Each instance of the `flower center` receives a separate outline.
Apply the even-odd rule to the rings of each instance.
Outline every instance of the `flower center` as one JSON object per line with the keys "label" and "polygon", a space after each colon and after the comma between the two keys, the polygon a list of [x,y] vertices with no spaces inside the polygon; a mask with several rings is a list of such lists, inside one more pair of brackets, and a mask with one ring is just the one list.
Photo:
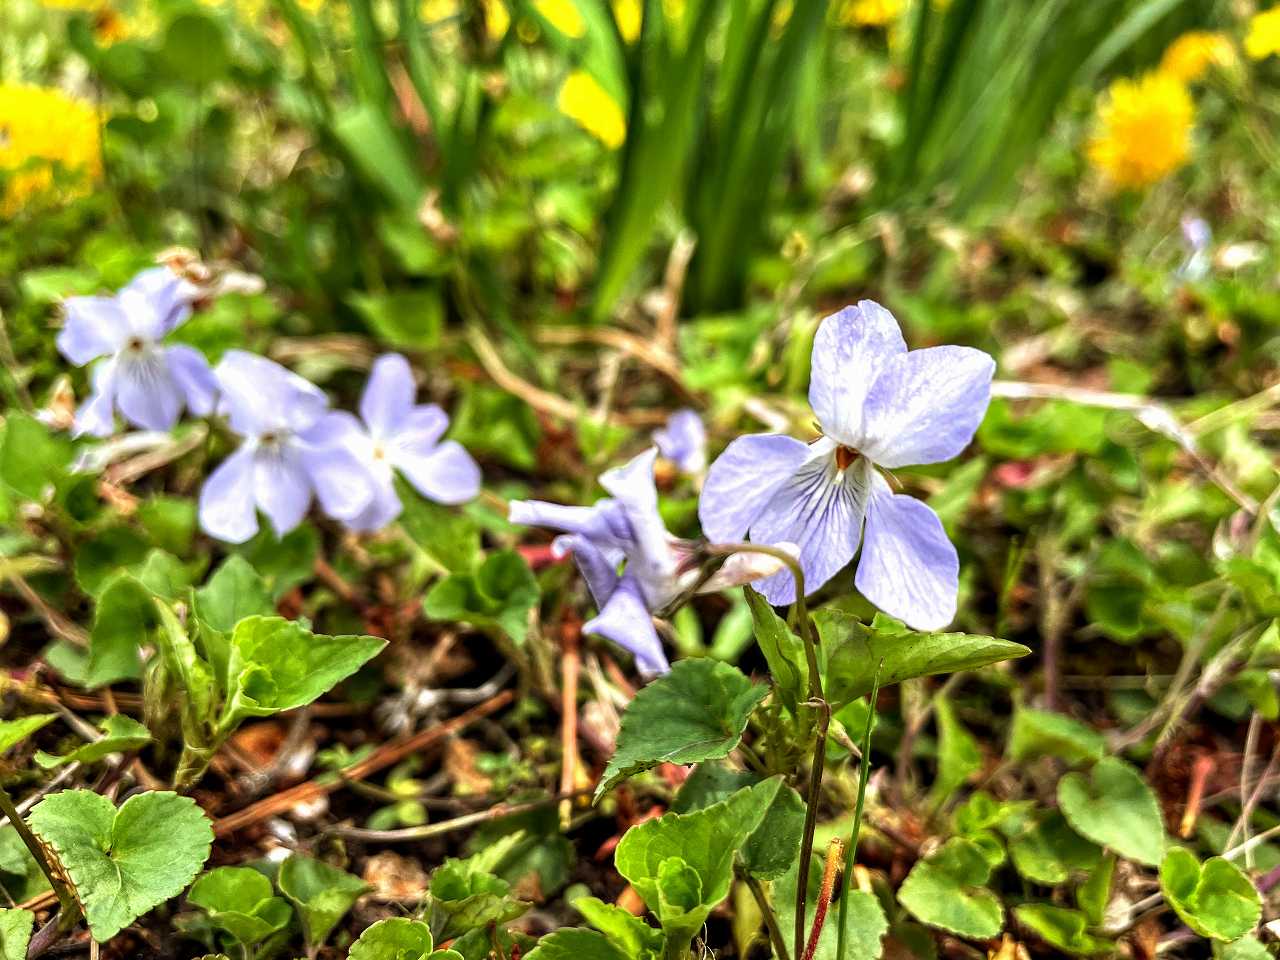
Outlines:
{"label": "flower center", "polygon": [[373,446],[371,455],[373,460],[377,462],[381,462],[387,460],[387,454],[385,449],[382,444],[376,442]]}
{"label": "flower center", "polygon": [[143,353],[146,347],[146,343],[144,339],[138,336],[132,336],[126,341],[125,348],[128,352],[138,354]]}
{"label": "flower center", "polygon": [[844,471],[857,460],[860,455],[859,451],[851,447],[841,445],[837,447],[835,451],[835,457],[838,470]]}

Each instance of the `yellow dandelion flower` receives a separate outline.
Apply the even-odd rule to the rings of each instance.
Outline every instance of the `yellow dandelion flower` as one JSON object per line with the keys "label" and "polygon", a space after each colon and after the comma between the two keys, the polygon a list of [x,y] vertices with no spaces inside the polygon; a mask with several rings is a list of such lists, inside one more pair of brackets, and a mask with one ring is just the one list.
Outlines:
{"label": "yellow dandelion flower", "polygon": [[1244,43],[1245,52],[1254,60],[1261,60],[1273,55],[1280,54],[1280,4],[1251,17]]}
{"label": "yellow dandelion flower", "polygon": [[455,17],[459,14],[459,7],[458,0],[422,0],[419,9],[419,18],[427,24],[434,24]]}
{"label": "yellow dandelion flower", "polygon": [[57,89],[13,84],[0,86],[0,214],[11,215],[35,198],[66,199],[85,194],[101,173],[99,145],[99,120],[92,105],[69,97]]}
{"label": "yellow dandelion flower", "polygon": [[1162,56],[1159,69],[1186,83],[1194,82],[1202,77],[1211,66],[1228,67],[1235,61],[1235,50],[1229,38],[1224,33],[1205,31],[1191,31],[1181,35],[1171,43]]}
{"label": "yellow dandelion flower", "polygon": [[496,41],[500,40],[505,36],[511,21],[510,12],[501,0],[482,0],[483,13],[486,32],[490,39]]}
{"label": "yellow dandelion flower", "polygon": [[612,7],[620,35],[627,44],[634,43],[639,37],[641,31],[642,17],[642,7],[641,0],[613,0]]}
{"label": "yellow dandelion flower", "polygon": [[845,0],[840,9],[838,20],[847,26],[870,27],[884,27],[896,21],[901,15],[905,7],[905,0]]}
{"label": "yellow dandelion flower", "polygon": [[586,24],[578,8],[572,0],[535,0],[535,7],[539,14],[561,33],[573,39],[582,38],[586,33]]}
{"label": "yellow dandelion flower", "polygon": [[600,84],[587,72],[579,70],[569,75],[560,91],[557,102],[559,110],[573,120],[611,149],[619,148],[626,139],[626,119],[620,106]]}
{"label": "yellow dandelion flower", "polygon": [[1099,106],[1096,135],[1087,146],[1088,158],[1117,187],[1138,188],[1157,182],[1184,165],[1189,158],[1194,117],[1194,105],[1185,85],[1173,76],[1155,70],[1135,80],[1123,78],[1113,82]]}

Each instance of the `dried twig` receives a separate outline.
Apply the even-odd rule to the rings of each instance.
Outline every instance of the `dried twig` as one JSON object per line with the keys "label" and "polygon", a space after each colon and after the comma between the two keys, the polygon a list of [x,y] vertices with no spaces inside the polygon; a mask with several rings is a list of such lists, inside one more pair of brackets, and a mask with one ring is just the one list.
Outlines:
{"label": "dried twig", "polygon": [[449,820],[401,829],[375,830],[339,825],[328,831],[341,837],[367,842],[385,842],[418,841],[442,835],[489,821],[575,799],[590,793],[591,787],[564,792],[524,803],[502,804],[483,810],[463,815]]}

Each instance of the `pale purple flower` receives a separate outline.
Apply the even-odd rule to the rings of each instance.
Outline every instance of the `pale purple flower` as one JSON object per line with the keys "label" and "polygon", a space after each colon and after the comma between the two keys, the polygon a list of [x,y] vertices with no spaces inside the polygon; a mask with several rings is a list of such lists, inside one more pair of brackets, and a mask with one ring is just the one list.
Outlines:
{"label": "pale purple flower", "polygon": [[[954,618],[958,586],[958,557],[934,511],[917,499],[895,494],[880,469],[942,462],[958,455],[970,442],[988,406],[995,361],[983,351],[954,345],[908,351],[896,320],[885,308],[869,300],[823,319],[813,345],[809,399],[824,436],[809,444],[776,433],[737,438],[710,467],[698,509],[705,534],[714,541],[729,542],[748,536],[756,542],[792,541],[798,544],[807,592],[814,592],[854,558],[861,542],[861,556],[855,578],[856,587],[873,604],[916,629],[941,629]],[[793,603],[796,584],[784,569],[759,586],[772,604]]]}
{"label": "pale purple flower", "polygon": [[681,472],[690,475],[699,475],[705,471],[707,462],[706,432],[701,419],[696,412],[690,409],[682,409],[672,414],[668,419],[665,426],[654,431],[652,437],[661,455],[674,463]]}
{"label": "pale purple flower", "polygon": [[329,444],[323,432],[316,429],[328,409],[325,393],[303,378],[268,359],[240,350],[229,350],[214,371],[222,392],[218,412],[227,416],[230,429],[244,438],[242,444],[207,477],[198,500],[200,526],[213,537],[235,543],[245,542],[258,532],[257,509],[265,513],[278,537],[300,524],[316,496],[327,513],[346,522],[367,508],[375,494],[362,464],[344,447]]}
{"label": "pale purple flower", "polygon": [[611,496],[585,508],[535,501],[512,501],[509,515],[511,522],[546,527],[563,532],[552,544],[558,556],[572,553],[600,612],[583,626],[584,632],[605,637],[632,653],[641,672],[650,676],[668,671],[669,665],[651,615],[668,613],[693,592],[714,591],[772,574],[780,566],[776,560],[747,552],[729,557],[709,579],[703,580],[704,558],[699,556],[697,543],[671,536],[660,515],[653,471],[658,450],[652,447],[623,466],[602,474],[600,484]]}
{"label": "pale purple flower", "polygon": [[376,360],[361,399],[359,419],[347,412],[328,413],[311,434],[316,440],[345,448],[361,466],[374,493],[367,507],[345,523],[356,531],[376,531],[394,520],[403,509],[394,487],[394,473],[397,469],[424,497],[443,504],[459,504],[473,499],[480,490],[480,469],[470,455],[457,441],[440,441],[448,425],[448,416],[436,405],[415,405],[416,388],[408,361],[400,354],[385,354]]}
{"label": "pale purple flower", "polygon": [[92,394],[75,414],[74,433],[108,437],[115,429],[114,414],[117,409],[128,423],[145,429],[163,431],[172,429],[184,407],[201,417],[213,410],[217,388],[211,369],[201,353],[188,345],[163,345],[164,339],[189,317],[195,288],[166,268],[158,267],[143,271],[113,297],[79,296],[65,299],[66,322],[56,341],[59,352],[78,367],[103,357],[91,373]]}
{"label": "pale purple flower", "polygon": [[1210,247],[1212,240],[1212,229],[1203,218],[1188,214],[1181,218],[1180,224],[1183,241],[1187,251],[1186,258],[1177,271],[1179,277],[1195,281],[1202,279],[1208,274],[1211,260]]}

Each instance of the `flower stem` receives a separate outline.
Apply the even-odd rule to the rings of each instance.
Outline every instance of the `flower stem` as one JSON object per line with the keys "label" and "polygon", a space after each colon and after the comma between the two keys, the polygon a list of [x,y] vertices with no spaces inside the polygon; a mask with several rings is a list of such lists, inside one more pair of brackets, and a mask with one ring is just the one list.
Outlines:
{"label": "flower stem", "polygon": [[[802,960],[813,960],[825,922],[834,889],[835,878],[838,871],[843,850],[843,841],[837,837],[831,839],[827,850],[820,892],[814,919]],[[846,877],[845,890],[848,885]]]}
{"label": "flower stem", "polygon": [[836,960],[843,960],[846,940],[846,923],[849,895],[853,882],[853,871],[870,770],[870,740],[876,712],[876,705],[883,662],[882,658],[877,666],[869,696],[867,718],[862,741],[858,790],[855,807],[853,823],[847,848],[845,868],[839,904]]}

